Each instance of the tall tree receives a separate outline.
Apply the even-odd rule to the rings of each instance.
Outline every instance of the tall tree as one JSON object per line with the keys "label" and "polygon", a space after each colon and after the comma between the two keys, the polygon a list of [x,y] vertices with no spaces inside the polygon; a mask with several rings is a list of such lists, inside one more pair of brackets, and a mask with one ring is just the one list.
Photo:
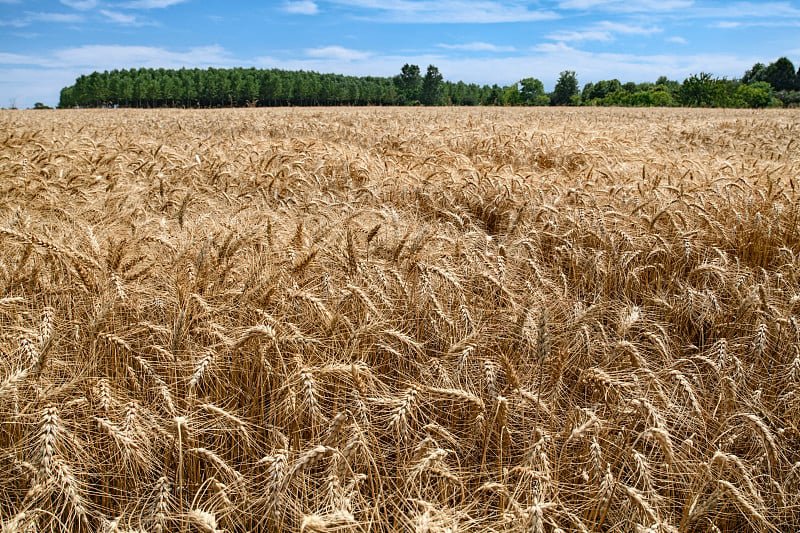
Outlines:
{"label": "tall tree", "polygon": [[747,70],[744,74],[741,81],[746,84],[766,81],[766,74],[767,66],[759,62],[754,64],[752,68]]}
{"label": "tall tree", "polygon": [[551,100],[554,105],[571,105],[573,97],[579,95],[578,80],[575,71],[562,71],[560,75],[555,87]]}
{"label": "tall tree", "polygon": [[443,77],[436,66],[429,65],[423,80],[420,97],[420,102],[424,105],[440,105],[443,92]]}
{"label": "tall tree", "polygon": [[523,105],[545,105],[550,102],[545,93],[544,86],[540,80],[535,78],[530,77],[522,79],[519,83],[520,85],[520,96]]}
{"label": "tall tree", "polygon": [[781,57],[766,68],[765,75],[765,80],[777,91],[783,91],[794,90],[796,87],[796,76],[793,63],[787,57]]}
{"label": "tall tree", "polygon": [[419,100],[423,82],[420,72],[420,68],[416,65],[406,64],[401,68],[401,73],[396,79],[398,90],[405,104],[411,104]]}
{"label": "tall tree", "polygon": [[503,88],[501,100],[502,105],[507,106],[517,106],[521,104],[521,96],[519,91],[518,84],[514,84]]}

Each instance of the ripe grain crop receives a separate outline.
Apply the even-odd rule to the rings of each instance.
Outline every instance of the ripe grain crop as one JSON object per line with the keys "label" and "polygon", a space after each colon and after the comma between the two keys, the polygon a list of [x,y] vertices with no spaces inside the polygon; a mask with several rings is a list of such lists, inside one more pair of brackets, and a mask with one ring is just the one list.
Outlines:
{"label": "ripe grain crop", "polygon": [[800,527],[800,118],[796,111],[565,109],[375,109],[115,110],[0,112],[0,519],[3,531],[619,531],[793,531]]}

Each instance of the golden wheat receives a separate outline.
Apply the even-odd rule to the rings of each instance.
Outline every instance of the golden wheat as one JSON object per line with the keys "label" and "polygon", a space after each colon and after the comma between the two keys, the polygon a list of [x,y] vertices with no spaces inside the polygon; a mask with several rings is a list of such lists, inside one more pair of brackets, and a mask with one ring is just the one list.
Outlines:
{"label": "golden wheat", "polygon": [[794,531],[800,523],[800,152],[793,149],[800,119],[793,110],[559,109],[284,109],[0,112],[0,463],[7,473],[0,487],[1,531],[553,531]]}

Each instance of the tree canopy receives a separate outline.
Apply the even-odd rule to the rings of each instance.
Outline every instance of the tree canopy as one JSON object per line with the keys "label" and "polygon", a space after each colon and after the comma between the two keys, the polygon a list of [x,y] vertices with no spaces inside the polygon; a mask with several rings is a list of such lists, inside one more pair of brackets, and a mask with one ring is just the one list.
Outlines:
{"label": "tree canopy", "polygon": [[555,105],[570,105],[574,103],[573,98],[579,94],[578,81],[575,71],[562,71],[555,86],[551,101]]}
{"label": "tree canopy", "polygon": [[436,66],[429,65],[427,69],[426,74],[422,81],[422,85],[420,97],[420,102],[424,105],[440,105],[443,92],[443,77]]}
{"label": "tree canopy", "polygon": [[800,105],[800,72],[788,58],[782,57],[769,64],[756,63],[738,79],[717,78],[706,72],[691,75],[681,82],[661,76],[653,83],[620,82],[617,78],[586,83],[580,91],[577,73],[569,69],[561,72],[553,92],[547,93],[541,80],[530,76],[506,86],[447,81],[436,66],[428,65],[424,77],[418,65],[405,64],[395,77],[351,76],[303,71],[246,68],[170,69],[135,68],[92,73],[78,77],[73,85],[62,88],[59,107],[196,107],[356,105],[500,105],[508,106],[567,105],[634,106],[759,107]]}

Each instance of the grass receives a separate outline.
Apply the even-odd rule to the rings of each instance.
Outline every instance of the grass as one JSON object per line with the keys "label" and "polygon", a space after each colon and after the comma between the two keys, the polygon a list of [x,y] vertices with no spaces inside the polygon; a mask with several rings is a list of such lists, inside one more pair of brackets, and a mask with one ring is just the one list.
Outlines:
{"label": "grass", "polygon": [[322,109],[3,112],[0,116],[0,410],[0,519],[3,531],[565,531],[788,531],[800,525],[800,237],[799,232],[800,118],[795,111],[482,109]]}

